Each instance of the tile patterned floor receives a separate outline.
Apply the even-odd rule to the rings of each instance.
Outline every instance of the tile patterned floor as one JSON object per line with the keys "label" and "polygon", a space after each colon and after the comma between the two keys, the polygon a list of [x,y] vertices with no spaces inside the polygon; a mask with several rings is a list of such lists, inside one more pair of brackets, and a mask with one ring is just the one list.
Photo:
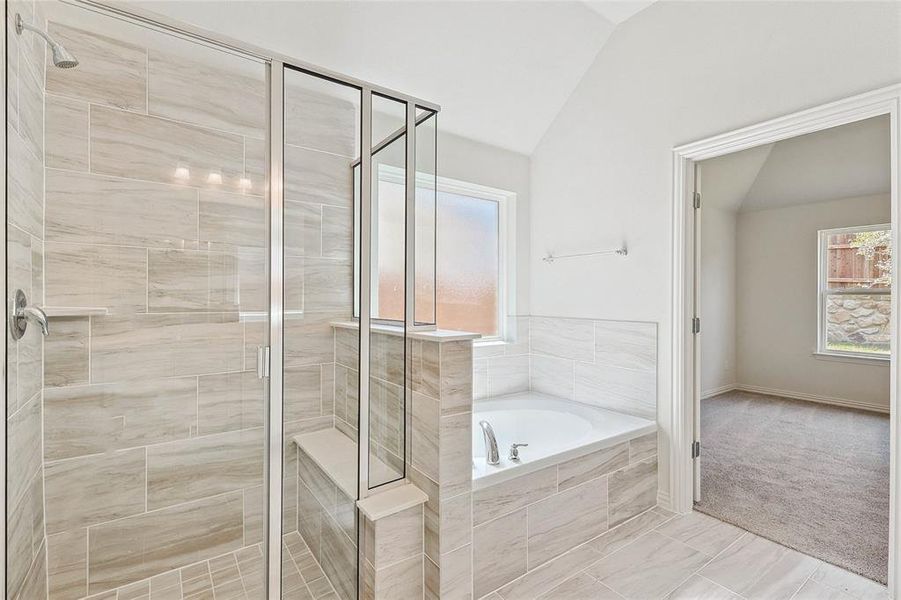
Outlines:
{"label": "tile patterned floor", "polygon": [[880,584],[785,547],[698,512],[680,516],[655,508],[586,543],[486,596],[484,600],[518,600],[528,598],[542,600],[826,600],[888,600],[887,589]]}
{"label": "tile patterned floor", "polygon": [[[256,544],[231,553],[175,570],[111,591],[90,596],[85,600],[264,600],[263,585],[263,559],[261,545]],[[310,551],[296,531],[283,536],[282,556],[283,600],[339,600],[334,589]]]}

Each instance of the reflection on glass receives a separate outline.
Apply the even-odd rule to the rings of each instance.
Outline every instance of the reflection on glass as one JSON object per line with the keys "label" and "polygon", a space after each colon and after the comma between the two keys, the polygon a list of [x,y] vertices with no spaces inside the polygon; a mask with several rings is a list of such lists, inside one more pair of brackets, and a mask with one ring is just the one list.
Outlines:
{"label": "reflection on glass", "polygon": [[359,405],[359,331],[332,327],[330,323],[350,320],[353,306],[353,237],[354,165],[360,154],[361,90],[291,69],[285,71],[285,141],[284,152],[285,194],[284,229],[285,244],[284,391],[283,401],[285,449],[283,501],[282,597],[286,599],[307,595],[299,565],[311,565],[312,572],[325,573],[319,584],[341,600],[357,598],[357,524],[356,519]]}
{"label": "reflection on glass", "polygon": [[[406,204],[406,103],[378,96],[373,96],[372,213],[372,273],[372,318],[378,320],[390,320],[402,324],[405,318],[406,305],[405,286],[406,244],[405,226]],[[402,330],[389,334],[374,328],[370,333],[369,456],[369,471],[368,486],[372,488],[403,478],[405,467],[405,338]]]}
{"label": "reflection on glass", "polygon": [[496,335],[498,331],[498,304],[499,208],[497,202],[446,192],[438,192],[438,249],[437,253],[438,295],[437,315],[440,326],[444,329],[454,329],[480,333],[484,335]]}
{"label": "reflection on glass", "polygon": [[435,294],[436,290],[436,247],[437,139],[437,113],[420,109],[417,117],[416,136],[416,205],[415,250],[416,262],[415,285],[415,323],[420,324],[435,324],[436,320]]}

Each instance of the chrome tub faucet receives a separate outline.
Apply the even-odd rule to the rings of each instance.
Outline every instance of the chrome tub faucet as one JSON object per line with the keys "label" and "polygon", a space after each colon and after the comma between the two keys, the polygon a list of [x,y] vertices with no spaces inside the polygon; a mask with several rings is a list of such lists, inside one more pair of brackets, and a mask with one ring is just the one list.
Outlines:
{"label": "chrome tub faucet", "polygon": [[486,452],[486,462],[490,465],[497,465],[500,463],[500,459],[497,442],[494,432],[490,424],[487,421],[483,420],[478,423],[483,432],[483,436]]}

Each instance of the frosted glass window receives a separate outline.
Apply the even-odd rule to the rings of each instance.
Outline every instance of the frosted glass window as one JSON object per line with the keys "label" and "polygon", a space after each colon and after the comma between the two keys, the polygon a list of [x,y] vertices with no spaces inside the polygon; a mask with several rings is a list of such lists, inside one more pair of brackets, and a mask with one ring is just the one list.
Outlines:
{"label": "frosted glass window", "polygon": [[498,307],[500,295],[500,209],[496,201],[441,191],[439,186],[438,199],[437,250],[437,319],[439,328],[480,333],[485,336],[499,336]]}

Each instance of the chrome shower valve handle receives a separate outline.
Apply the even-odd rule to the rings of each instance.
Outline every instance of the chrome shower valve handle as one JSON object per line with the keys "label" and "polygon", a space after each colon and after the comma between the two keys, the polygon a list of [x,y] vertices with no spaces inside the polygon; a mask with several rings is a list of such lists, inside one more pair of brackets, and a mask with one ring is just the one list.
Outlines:
{"label": "chrome shower valve handle", "polygon": [[24,336],[29,322],[35,322],[40,328],[43,336],[49,335],[49,322],[46,313],[40,308],[36,306],[28,306],[26,295],[21,289],[17,289],[15,295],[12,308],[10,315],[10,329],[13,339],[18,340]]}
{"label": "chrome shower valve handle", "polygon": [[526,443],[513,443],[510,448],[508,459],[514,461],[520,461],[519,452],[519,447],[526,447],[530,444]]}

